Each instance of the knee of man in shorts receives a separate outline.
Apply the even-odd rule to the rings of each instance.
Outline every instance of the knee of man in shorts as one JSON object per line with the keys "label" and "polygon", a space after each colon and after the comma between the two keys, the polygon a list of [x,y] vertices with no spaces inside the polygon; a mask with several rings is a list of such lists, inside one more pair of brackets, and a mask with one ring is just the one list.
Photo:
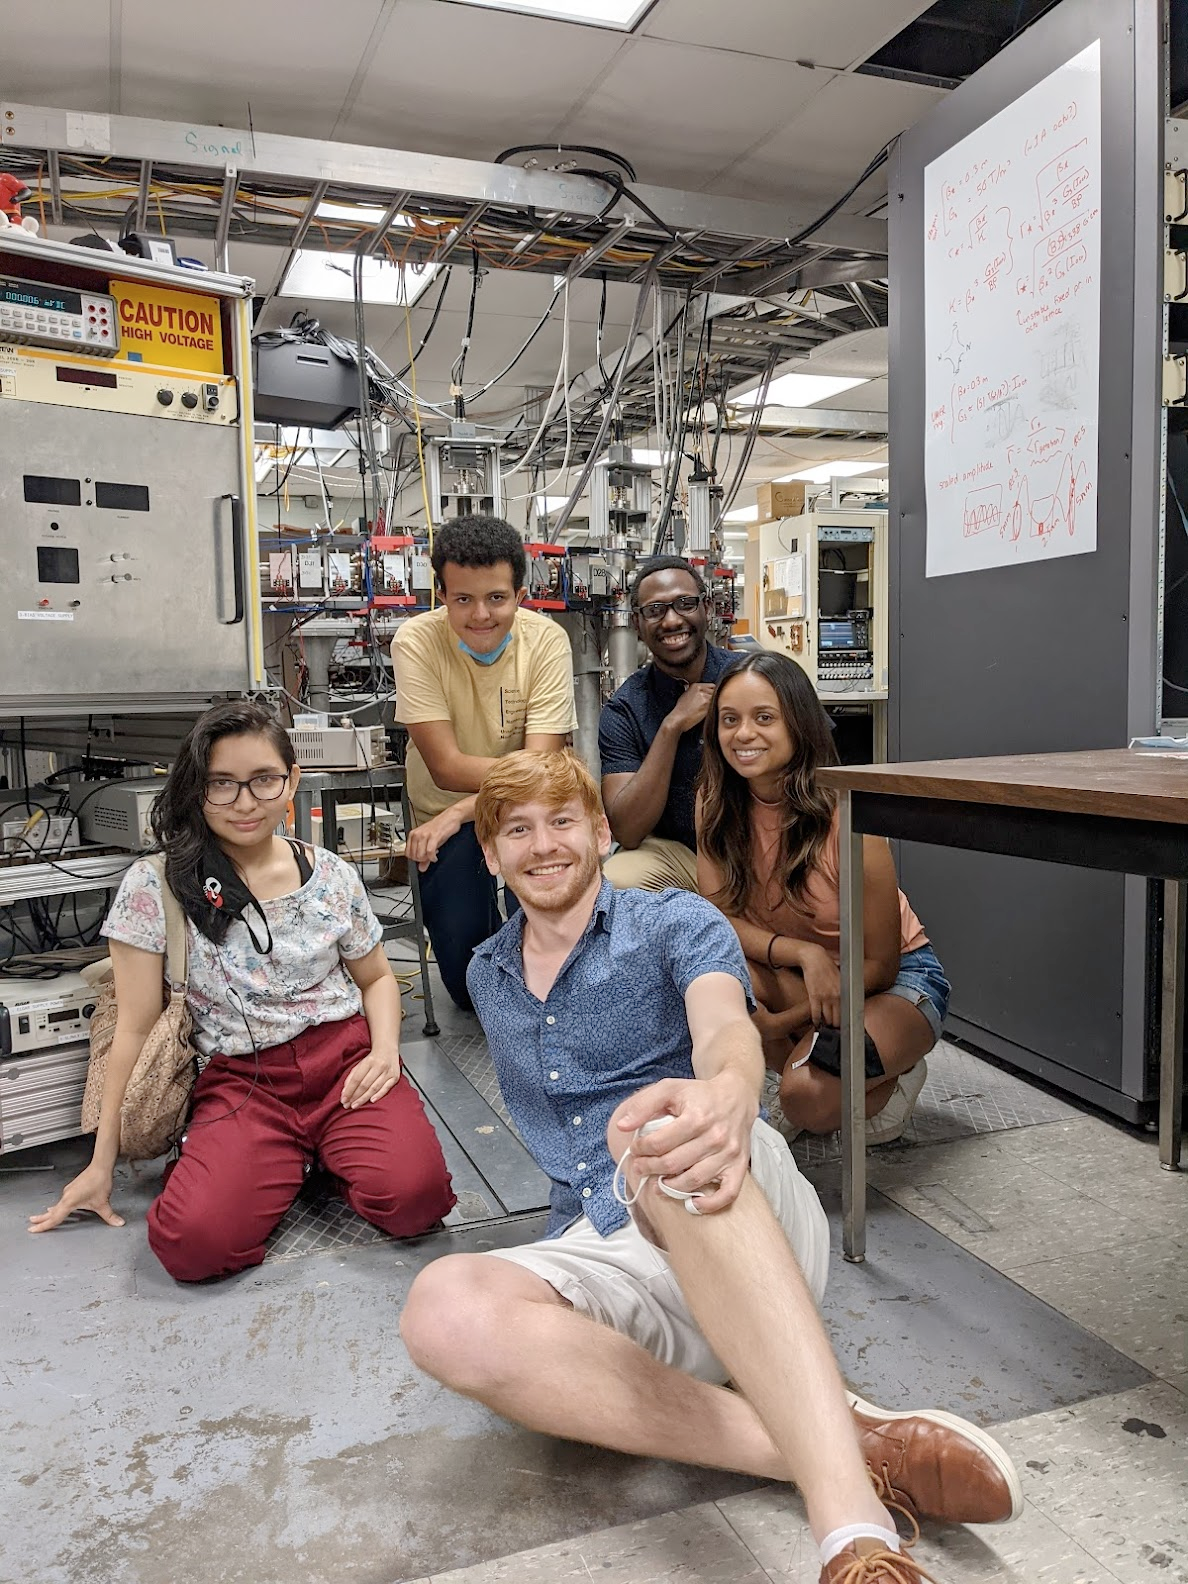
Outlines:
{"label": "knee of man in shorts", "polygon": [[497,1373],[500,1342],[508,1337],[508,1321],[505,1309],[485,1278],[496,1274],[489,1268],[497,1264],[479,1255],[450,1255],[434,1261],[416,1277],[400,1318],[401,1337],[414,1364],[443,1383],[459,1391],[477,1390]]}

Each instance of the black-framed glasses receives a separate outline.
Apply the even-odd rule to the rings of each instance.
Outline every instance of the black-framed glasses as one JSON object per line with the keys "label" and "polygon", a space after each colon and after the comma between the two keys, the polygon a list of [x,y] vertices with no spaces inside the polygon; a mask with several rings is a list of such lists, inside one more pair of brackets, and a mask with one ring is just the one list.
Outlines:
{"label": "black-framed glasses", "polygon": [[634,606],[636,613],[653,622],[661,620],[670,609],[682,614],[690,614],[701,606],[705,600],[705,595],[683,595],[667,601],[652,601]]}
{"label": "black-framed glasses", "polygon": [[228,806],[235,803],[242,789],[247,788],[255,800],[261,802],[274,801],[282,795],[290,780],[287,774],[267,773],[257,775],[245,780],[221,777],[207,779],[205,791],[205,801],[212,806]]}

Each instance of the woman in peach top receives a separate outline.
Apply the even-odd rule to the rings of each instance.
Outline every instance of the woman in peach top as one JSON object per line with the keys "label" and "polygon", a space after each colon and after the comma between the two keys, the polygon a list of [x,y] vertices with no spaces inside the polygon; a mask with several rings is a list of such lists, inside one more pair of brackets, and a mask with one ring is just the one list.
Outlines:
{"label": "woman in peach top", "polygon": [[[780,1099],[790,1132],[831,1133],[841,1125],[838,824],[834,796],[816,781],[817,767],[837,762],[829,722],[805,672],[789,658],[765,652],[749,655],[719,682],[707,715],[697,817],[699,890],[730,918],[748,959],[768,1068],[781,1074]],[[864,960],[868,1142],[882,1144],[900,1136],[926,1079],[925,1055],[939,1039],[951,989],[921,925],[899,887],[887,842],[867,835],[864,839]]]}

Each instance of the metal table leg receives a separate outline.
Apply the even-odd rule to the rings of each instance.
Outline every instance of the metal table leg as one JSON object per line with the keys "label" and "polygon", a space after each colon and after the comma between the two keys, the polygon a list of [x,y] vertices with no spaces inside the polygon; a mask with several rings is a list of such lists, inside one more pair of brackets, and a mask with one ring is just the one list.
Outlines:
{"label": "metal table leg", "polygon": [[1188,929],[1188,882],[1167,880],[1163,882],[1164,902],[1160,1051],[1159,1150],[1161,1168],[1171,1171],[1180,1170],[1184,1089],[1184,1035],[1185,1013],[1184,956]]}
{"label": "metal table leg", "polygon": [[[436,1036],[440,1031],[434,1012],[419,883],[419,872],[415,863],[406,857],[406,861],[414,920],[415,937],[421,966],[422,989],[425,1012],[424,1033],[428,1036]],[[406,847],[408,836],[412,828],[411,809],[406,789],[401,787],[402,824],[404,828]]]}
{"label": "metal table leg", "polygon": [[863,883],[863,837],[853,831],[852,794],[844,790],[839,797],[840,917],[840,959],[842,1002],[841,1077],[842,1089],[841,1157],[842,1161],[843,1252],[846,1261],[859,1262],[865,1260],[866,1159],[865,1094]]}

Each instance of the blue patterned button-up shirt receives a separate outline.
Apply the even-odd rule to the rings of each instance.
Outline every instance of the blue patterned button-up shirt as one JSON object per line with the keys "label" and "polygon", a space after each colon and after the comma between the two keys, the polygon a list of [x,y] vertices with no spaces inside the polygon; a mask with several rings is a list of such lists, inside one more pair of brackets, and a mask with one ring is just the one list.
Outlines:
{"label": "blue patterned button-up shirt", "polygon": [[740,981],[751,1004],[749,976],[736,934],[721,913],[702,898],[682,891],[615,890],[604,880],[589,923],[542,1003],[525,986],[522,956],[523,913],[518,912],[496,935],[476,948],[467,975],[468,988],[487,1037],[505,1103],[530,1153],[552,1182],[548,1236],[554,1236],[584,1213],[604,1237],[626,1223],[629,1214],[612,1196],[613,1162],[605,1141],[612,1111],[632,1094],[664,1078],[692,1078],[692,1042],[683,998],[690,984],[708,973],[728,973]]}

